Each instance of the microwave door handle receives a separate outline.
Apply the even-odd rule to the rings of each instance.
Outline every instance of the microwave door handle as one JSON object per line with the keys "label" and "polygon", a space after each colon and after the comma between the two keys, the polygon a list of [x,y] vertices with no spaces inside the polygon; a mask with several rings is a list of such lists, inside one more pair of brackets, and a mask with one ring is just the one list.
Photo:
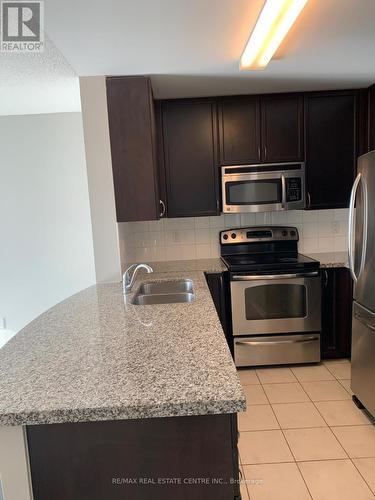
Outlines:
{"label": "microwave door handle", "polygon": [[282,197],[282,206],[285,210],[286,208],[287,203],[286,186],[286,181],[285,176],[282,172],[281,177]]}

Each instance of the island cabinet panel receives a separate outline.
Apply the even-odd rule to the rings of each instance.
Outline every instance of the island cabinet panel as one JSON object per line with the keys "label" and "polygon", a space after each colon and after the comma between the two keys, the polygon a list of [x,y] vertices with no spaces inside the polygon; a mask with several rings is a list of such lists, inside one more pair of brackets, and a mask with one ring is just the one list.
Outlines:
{"label": "island cabinet panel", "polygon": [[219,122],[220,144],[220,165],[246,164],[257,163],[261,161],[260,124],[260,102],[258,97],[236,97],[234,98],[222,98],[219,103]]}
{"label": "island cabinet panel", "polygon": [[152,220],[158,219],[160,212],[160,202],[158,184],[156,136],[154,107],[151,86],[149,78],[140,76],[141,77],[107,77],[107,101],[112,164],[117,218],[117,222]]}
{"label": "island cabinet panel", "polygon": [[163,142],[166,188],[169,217],[207,216],[219,214],[219,193],[217,159],[217,108],[215,100],[209,99],[189,100],[189,99],[182,100],[164,101],[162,105],[163,137]]}
{"label": "island cabinet panel", "polygon": [[323,92],[305,96],[305,103],[306,165],[306,175],[307,207],[311,209],[344,208],[349,206],[350,194],[356,170],[357,120],[357,99],[358,93],[354,91],[329,93]]}
{"label": "island cabinet panel", "polygon": [[303,96],[296,94],[285,96],[266,96],[261,98],[262,150],[262,160],[267,163],[278,162],[287,162],[300,161],[304,159],[303,108]]}
{"label": "island cabinet panel", "polygon": [[352,297],[353,291],[351,274],[347,268],[334,268],[330,269],[322,269],[322,329],[321,333],[322,351],[322,358],[339,358],[350,357],[351,353],[352,310]]}
{"label": "island cabinet panel", "polygon": [[230,300],[229,291],[228,272],[222,273],[206,273],[206,279],[218,315],[227,341],[232,354],[234,349],[233,336],[231,335],[230,320],[230,307],[229,309]]}
{"label": "island cabinet panel", "polygon": [[[27,427],[27,433],[34,500],[230,500],[239,499],[238,475],[237,430],[236,415],[206,415],[202,416],[144,419],[116,421],[39,425]],[[203,482],[202,477],[209,480]]]}

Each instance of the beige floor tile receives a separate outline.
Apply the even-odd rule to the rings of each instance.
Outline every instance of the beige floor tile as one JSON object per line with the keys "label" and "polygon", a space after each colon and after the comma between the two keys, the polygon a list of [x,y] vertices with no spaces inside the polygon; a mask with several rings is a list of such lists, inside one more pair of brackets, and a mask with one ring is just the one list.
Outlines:
{"label": "beige floor tile", "polygon": [[263,430],[276,429],[280,428],[270,405],[259,405],[249,406],[246,412],[240,413],[238,415],[238,426],[240,431]]}
{"label": "beige floor tile", "polygon": [[265,368],[256,370],[258,376],[262,384],[275,383],[279,383],[298,382],[290,369],[286,367],[281,368]]}
{"label": "beige floor tile", "polygon": [[371,489],[375,494],[375,458],[362,458],[353,460],[354,463],[359,470],[361,474],[364,478]]}
{"label": "beige floor tile", "polygon": [[240,432],[239,449],[243,465],[266,463],[293,462],[294,460],[283,434],[281,430],[272,430],[268,431]]}
{"label": "beige floor tile", "polygon": [[336,364],[351,364],[351,362],[349,359],[345,358],[340,358],[342,359],[332,359],[324,360],[321,362],[325,365]]}
{"label": "beige floor tile", "polygon": [[293,429],[285,430],[284,434],[288,442],[296,461],[303,461],[348,458],[347,455],[331,430],[327,427],[323,428]]}
{"label": "beige floor tile", "polygon": [[252,465],[244,467],[245,478],[246,478],[251,499],[254,500],[310,500],[310,496],[304,481],[296,464],[292,463],[282,463],[278,464]]}
{"label": "beige floor tile", "polygon": [[313,401],[324,401],[343,400],[347,400],[352,399],[350,395],[338,381],[335,380],[331,381],[323,381],[301,382],[302,386],[306,392]]}
{"label": "beige floor tile", "polygon": [[247,385],[245,386],[244,387],[244,391],[246,395],[246,399],[247,403],[248,406],[255,405],[261,405],[268,404],[268,400],[264,391],[261,385]]}
{"label": "beige floor tile", "polygon": [[270,403],[283,403],[302,402],[309,401],[309,398],[298,382],[296,383],[290,383],[268,384],[264,384],[263,387],[266,393]]}
{"label": "beige floor tile", "polygon": [[298,463],[300,469],[314,500],[369,500],[375,498],[357,470],[350,460],[330,460],[328,461],[302,462]]}
{"label": "beige floor tile", "polygon": [[313,403],[309,402],[303,403],[272,404],[272,407],[275,413],[279,423],[282,429],[302,428],[325,427],[326,423],[315,407]]}
{"label": "beige floor tile", "polygon": [[350,395],[353,395],[353,393],[350,387],[351,381],[350,379],[341,379],[337,381],[347,390]]}
{"label": "beige floor tile", "polygon": [[240,475],[240,479],[241,481],[240,486],[241,500],[249,500],[249,498],[246,484],[245,483],[245,477],[244,472],[242,468],[240,468],[240,470],[242,473],[242,478]]}
{"label": "beige floor tile", "polygon": [[314,381],[335,380],[335,378],[330,372],[324,365],[312,365],[310,366],[303,366],[293,367],[292,370],[294,374],[300,382]]}
{"label": "beige floor tile", "polygon": [[257,376],[255,369],[245,369],[247,370],[241,369],[243,370],[237,370],[242,386],[256,384],[260,384],[260,382]]}
{"label": "beige floor tile", "polygon": [[338,379],[350,379],[351,377],[351,366],[350,364],[342,363],[332,363],[328,365],[327,366],[328,370]]}
{"label": "beige floor tile", "polygon": [[352,458],[361,458],[370,457],[375,458],[375,427],[372,425],[363,425],[359,426],[332,427],[332,430],[348,454]]}
{"label": "beige floor tile", "polygon": [[345,401],[337,401],[315,402],[316,406],[326,421],[329,426],[361,425],[365,425],[370,423],[369,420],[363,412],[357,408],[355,404],[350,400]]}

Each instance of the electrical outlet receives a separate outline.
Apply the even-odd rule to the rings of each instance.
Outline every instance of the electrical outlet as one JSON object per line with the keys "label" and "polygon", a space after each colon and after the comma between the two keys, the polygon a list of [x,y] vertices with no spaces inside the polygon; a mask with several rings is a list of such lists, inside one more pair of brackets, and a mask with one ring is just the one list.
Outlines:
{"label": "electrical outlet", "polygon": [[340,223],[339,221],[336,221],[332,222],[332,232],[335,236],[336,235],[340,234]]}

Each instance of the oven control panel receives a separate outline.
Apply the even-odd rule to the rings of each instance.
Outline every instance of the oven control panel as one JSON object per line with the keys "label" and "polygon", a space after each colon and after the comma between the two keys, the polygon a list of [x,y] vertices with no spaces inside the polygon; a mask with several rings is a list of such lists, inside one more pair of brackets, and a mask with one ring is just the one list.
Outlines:
{"label": "oven control panel", "polygon": [[246,243],[263,242],[286,241],[299,241],[299,235],[296,227],[282,226],[271,226],[267,227],[263,226],[256,226],[253,227],[229,229],[220,232],[220,241],[222,245],[237,244]]}

